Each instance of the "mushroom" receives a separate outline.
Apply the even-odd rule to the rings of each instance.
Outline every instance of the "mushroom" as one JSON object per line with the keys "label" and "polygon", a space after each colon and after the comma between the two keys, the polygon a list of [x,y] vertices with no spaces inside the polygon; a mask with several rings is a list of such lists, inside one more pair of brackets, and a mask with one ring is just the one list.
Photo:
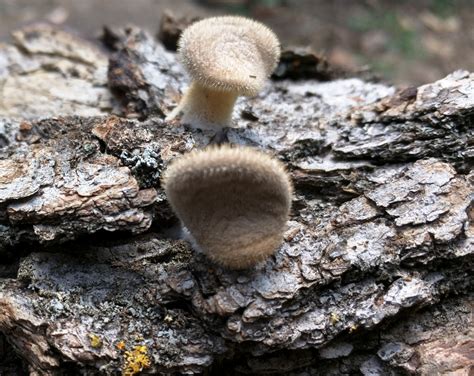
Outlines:
{"label": "mushroom", "polygon": [[269,28],[258,22],[243,17],[231,16],[204,19],[191,25],[184,31],[178,43],[178,50],[179,58],[192,79],[191,84],[178,106],[167,116],[167,120],[171,120],[180,116],[182,122],[196,128],[217,130],[230,125],[233,107],[238,96],[255,96],[262,88],[266,80],[274,70],[279,60],[280,54],[280,45],[277,37]]}
{"label": "mushroom", "polygon": [[289,177],[282,163],[266,154],[247,147],[237,148],[222,146],[192,152],[172,162],[164,174],[163,185],[172,208],[181,221],[187,235],[196,248],[201,250],[213,260],[226,267],[234,269],[248,268],[264,260],[273,253],[281,243],[291,205],[292,185]]}

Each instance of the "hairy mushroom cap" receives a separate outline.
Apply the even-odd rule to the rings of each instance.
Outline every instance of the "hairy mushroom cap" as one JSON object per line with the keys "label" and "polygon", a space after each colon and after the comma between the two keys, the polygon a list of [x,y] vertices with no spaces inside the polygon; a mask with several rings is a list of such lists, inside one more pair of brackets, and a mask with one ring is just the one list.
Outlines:
{"label": "hairy mushroom cap", "polygon": [[227,267],[238,269],[250,267],[270,256],[282,242],[283,234],[291,206],[292,188],[289,176],[281,162],[261,152],[248,148],[218,147],[190,153],[173,162],[166,171],[163,181],[166,194],[173,209],[191,235],[196,244],[213,260]]}
{"label": "hairy mushroom cap", "polygon": [[184,31],[179,41],[178,52],[182,62],[192,79],[204,87],[221,91],[231,91],[240,95],[254,96],[261,90],[267,77],[272,73],[278,62],[280,55],[280,45],[277,37],[269,28],[258,22],[243,17],[233,16],[208,18],[193,24]]}

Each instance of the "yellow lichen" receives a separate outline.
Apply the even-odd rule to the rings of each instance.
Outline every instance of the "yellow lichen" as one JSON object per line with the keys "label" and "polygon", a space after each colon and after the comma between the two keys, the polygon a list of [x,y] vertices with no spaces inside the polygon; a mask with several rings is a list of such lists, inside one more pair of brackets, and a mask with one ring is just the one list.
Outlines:
{"label": "yellow lichen", "polygon": [[351,333],[355,332],[358,328],[358,325],[356,324],[351,324],[349,328],[349,332]]}
{"label": "yellow lichen", "polygon": [[146,346],[142,345],[137,345],[130,351],[126,351],[124,354],[125,361],[122,374],[124,376],[133,376],[137,374],[142,371],[142,370],[151,366],[151,362],[148,354],[148,350]]}
{"label": "yellow lichen", "polygon": [[164,318],[163,321],[167,323],[169,323],[173,322],[173,317],[171,315],[167,314]]}
{"label": "yellow lichen", "polygon": [[89,335],[90,343],[91,347],[96,348],[101,348],[103,344],[101,339],[98,335],[91,333]]}
{"label": "yellow lichen", "polygon": [[337,313],[333,312],[330,315],[330,321],[332,325],[334,325],[338,322],[340,321],[340,317]]}

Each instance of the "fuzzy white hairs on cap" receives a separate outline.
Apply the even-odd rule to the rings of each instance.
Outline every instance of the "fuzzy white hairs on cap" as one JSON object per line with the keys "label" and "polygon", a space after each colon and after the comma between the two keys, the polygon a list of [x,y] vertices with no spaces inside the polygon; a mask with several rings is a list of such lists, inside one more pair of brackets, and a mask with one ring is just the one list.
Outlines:
{"label": "fuzzy white hairs on cap", "polygon": [[177,108],[168,115],[167,120],[180,116],[183,123],[187,123],[194,127],[216,129],[230,125],[233,107],[238,96],[255,96],[262,89],[265,82],[277,65],[280,55],[280,45],[277,37],[269,28],[258,22],[243,17],[229,16],[204,19],[189,26],[183,33],[178,44],[178,52],[180,60],[191,77],[192,83]]}
{"label": "fuzzy white hairs on cap", "polygon": [[173,209],[196,243],[210,258],[224,266],[235,269],[248,268],[264,260],[274,252],[282,242],[283,236],[291,205],[292,187],[289,177],[282,163],[266,154],[249,148],[233,148],[226,146],[193,152],[174,161],[165,172],[163,183],[167,197]]}

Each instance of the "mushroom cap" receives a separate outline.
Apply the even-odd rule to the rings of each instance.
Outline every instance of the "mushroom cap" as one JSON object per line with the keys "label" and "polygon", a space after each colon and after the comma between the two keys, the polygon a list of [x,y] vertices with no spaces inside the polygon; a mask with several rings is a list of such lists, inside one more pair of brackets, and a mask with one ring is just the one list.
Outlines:
{"label": "mushroom cap", "polygon": [[178,53],[183,64],[193,80],[198,82],[202,86],[221,91],[231,91],[240,95],[255,96],[262,88],[265,81],[275,69],[280,57],[280,45],[277,37],[269,28],[258,22],[243,17],[233,16],[212,17],[197,22],[185,29],[178,43]]}
{"label": "mushroom cap", "polygon": [[237,269],[249,267],[265,259],[274,252],[281,243],[291,205],[292,187],[290,179],[282,163],[266,154],[250,148],[232,148],[226,147],[212,148],[190,153],[172,162],[165,173],[163,182],[167,197],[173,209],[199,247],[213,260],[225,266]]}

